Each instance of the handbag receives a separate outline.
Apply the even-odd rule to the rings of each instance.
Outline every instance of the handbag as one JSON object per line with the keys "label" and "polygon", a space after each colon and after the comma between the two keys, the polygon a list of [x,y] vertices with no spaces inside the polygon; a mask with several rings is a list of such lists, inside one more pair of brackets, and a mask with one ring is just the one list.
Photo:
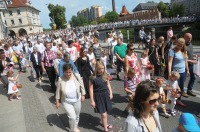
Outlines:
{"label": "handbag", "polygon": [[16,84],[17,89],[18,88],[22,88],[22,84]]}
{"label": "handbag", "polygon": [[17,86],[15,84],[12,88],[13,91],[16,91],[17,90]]}
{"label": "handbag", "polygon": [[200,77],[200,55],[197,55],[197,59],[196,57],[197,61],[197,64],[194,64],[193,67],[193,71],[196,76]]}
{"label": "handbag", "polygon": [[171,91],[171,97],[175,98],[179,98],[180,97],[180,93],[178,91],[172,90]]}
{"label": "handbag", "polygon": [[36,78],[36,73],[34,68],[32,66],[31,71],[31,76],[34,78]]}

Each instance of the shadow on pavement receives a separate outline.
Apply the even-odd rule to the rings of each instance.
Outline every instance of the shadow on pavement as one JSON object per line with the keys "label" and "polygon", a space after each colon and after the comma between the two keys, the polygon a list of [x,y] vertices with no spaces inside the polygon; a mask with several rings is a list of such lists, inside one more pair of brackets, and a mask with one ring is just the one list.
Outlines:
{"label": "shadow on pavement", "polygon": [[200,113],[200,103],[195,102],[188,100],[183,100],[182,98],[182,102],[186,104],[188,106],[184,108],[177,105],[176,105],[175,109],[183,113],[187,112],[192,114],[196,115]]}
{"label": "shadow on pavement", "polygon": [[91,129],[95,131],[95,132],[100,131],[104,130],[103,129],[103,128],[102,126],[102,130],[97,127],[102,125],[101,124],[100,122],[101,122],[100,118],[95,117],[87,113],[80,113],[80,117],[79,126],[83,128],[91,130]]}
{"label": "shadow on pavement", "polygon": [[26,77],[32,82],[36,82],[35,81],[34,77],[30,76]]}
{"label": "shadow on pavement", "polygon": [[119,94],[114,93],[113,96],[112,102],[115,103],[128,103],[127,98],[126,100],[126,96],[121,96],[123,95]]}
{"label": "shadow on pavement", "polygon": [[[51,127],[52,126],[54,125],[66,131],[65,125],[62,119],[62,116],[68,116],[65,114],[58,115],[56,114],[51,114],[47,116],[47,121]],[[62,123],[61,125],[61,122],[56,122],[55,118],[57,118],[57,117],[61,119]],[[69,127],[69,126],[68,125],[68,127]]]}

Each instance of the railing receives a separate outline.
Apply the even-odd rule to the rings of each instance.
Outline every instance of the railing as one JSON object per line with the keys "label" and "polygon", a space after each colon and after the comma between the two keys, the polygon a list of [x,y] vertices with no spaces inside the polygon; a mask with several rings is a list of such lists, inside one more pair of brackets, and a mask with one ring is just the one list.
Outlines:
{"label": "railing", "polygon": [[156,19],[152,19],[138,20],[122,21],[115,22],[105,23],[93,25],[84,26],[76,27],[77,30],[85,32],[96,29],[96,30],[100,30],[116,28],[130,27],[135,26],[141,26],[150,25],[161,24],[178,23],[195,22],[197,18],[195,17],[178,17],[174,18],[168,18]]}

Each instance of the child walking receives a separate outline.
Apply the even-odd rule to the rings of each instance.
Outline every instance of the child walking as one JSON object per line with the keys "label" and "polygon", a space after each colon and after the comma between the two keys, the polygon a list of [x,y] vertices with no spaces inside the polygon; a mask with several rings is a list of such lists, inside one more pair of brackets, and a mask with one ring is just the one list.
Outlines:
{"label": "child walking", "polygon": [[156,83],[159,88],[160,101],[159,102],[161,103],[161,107],[165,116],[166,117],[170,117],[171,115],[167,113],[166,108],[167,98],[165,94],[164,90],[162,86],[164,82],[164,79],[160,77],[159,76],[156,80]]}
{"label": "child walking", "polygon": [[112,129],[112,126],[110,125],[108,125],[107,118],[107,111],[110,111],[112,108],[111,100],[113,97],[112,91],[110,83],[108,79],[108,76],[105,70],[105,68],[104,63],[100,60],[96,62],[95,71],[91,77],[90,78],[90,83],[89,81],[90,88],[89,86],[90,92],[91,105],[94,109],[95,114],[96,113],[100,113],[102,122],[103,123],[104,131],[107,132],[108,132],[109,129]]}
{"label": "child walking", "polygon": [[177,71],[173,71],[172,70],[171,75],[168,81],[167,82],[166,89],[168,90],[167,95],[167,96],[171,102],[170,107],[170,111],[172,115],[173,116],[177,115],[175,114],[176,110],[175,112],[174,108],[176,104],[176,101],[180,94],[177,94],[181,92],[180,88],[178,84],[178,81],[177,80],[179,79],[180,75]]}
{"label": "child walking", "polygon": [[148,80],[150,80],[150,76],[149,69],[147,68],[150,62],[149,61],[148,54],[145,52],[143,52],[141,56],[141,69],[142,73],[141,77],[141,81]]}
{"label": "child walking", "polygon": [[19,74],[17,74],[17,75],[14,79],[13,74],[15,72],[11,71],[8,71],[7,74],[8,79],[9,83],[8,88],[8,94],[10,95],[8,99],[10,101],[12,101],[15,95],[16,99],[20,100],[22,98],[18,96],[18,90],[17,86],[16,81],[18,78]]}
{"label": "child walking", "polygon": [[127,77],[125,77],[124,84],[124,89],[128,96],[129,103],[128,104],[124,111],[124,113],[128,115],[129,114],[129,110],[131,107],[133,101],[134,95],[135,97],[135,92],[137,85],[139,82],[137,82],[137,79],[135,75],[135,69],[133,68],[129,68],[128,70]]}

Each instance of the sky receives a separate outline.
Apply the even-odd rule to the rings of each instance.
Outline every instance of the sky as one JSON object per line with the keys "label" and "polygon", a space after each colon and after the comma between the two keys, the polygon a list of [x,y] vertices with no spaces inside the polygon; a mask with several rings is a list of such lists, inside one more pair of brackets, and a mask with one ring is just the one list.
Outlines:
{"label": "sky", "polygon": [[[40,14],[40,19],[43,27],[46,28],[50,28],[49,26],[50,20],[49,15],[49,11],[47,7],[48,4],[50,3],[55,5],[57,4],[65,7],[66,8],[65,17],[66,15],[66,20],[69,21],[73,15],[76,15],[78,11],[91,7],[91,6],[96,5],[101,6],[103,11],[103,16],[106,12],[111,11],[112,11],[112,0],[31,0],[32,6],[33,6],[41,11]],[[124,5],[126,6],[128,11],[130,12],[140,3],[145,3],[149,0],[115,0],[116,11],[119,13],[121,12],[123,4]],[[164,2],[170,2],[170,0],[161,0]],[[151,0],[152,1],[156,2],[160,2],[160,0]]]}

